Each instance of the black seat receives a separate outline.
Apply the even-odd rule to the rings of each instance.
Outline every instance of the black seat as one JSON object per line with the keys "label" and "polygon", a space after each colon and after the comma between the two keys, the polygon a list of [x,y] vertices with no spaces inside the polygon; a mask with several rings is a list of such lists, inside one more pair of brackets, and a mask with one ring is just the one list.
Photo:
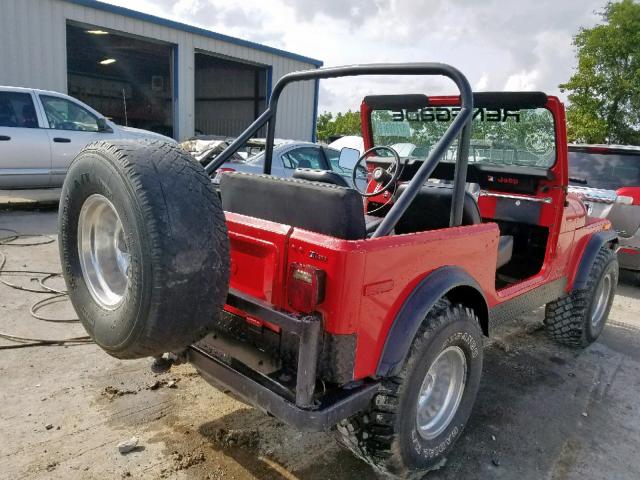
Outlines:
{"label": "black seat", "polygon": [[[220,182],[220,188],[223,210],[284,224],[347,240],[363,239],[377,227],[383,218],[364,215],[362,197],[353,189],[330,184],[292,178],[284,178],[235,172],[222,174]],[[430,186],[422,189],[403,217],[408,216],[417,220],[421,217],[444,217],[443,213],[434,211],[443,207],[437,204],[443,202],[442,197],[446,197],[444,190],[431,190]],[[500,239],[498,258],[498,268],[507,263],[511,257],[513,246],[513,237],[503,235]],[[467,224],[481,223],[479,211],[474,199],[468,194],[476,212],[472,208],[462,217],[467,219]],[[420,220],[417,225],[440,225],[411,231],[418,231],[448,227],[448,205],[446,209],[446,223],[441,218],[439,223]],[[430,198],[436,198],[434,203],[430,208],[427,201]],[[406,228],[409,220],[404,219]],[[449,191],[449,206],[451,202],[451,196]],[[467,200],[465,195],[465,212]]]}
{"label": "black seat", "polygon": [[[450,225],[450,214],[453,195],[453,186],[445,184],[428,184],[423,186],[396,225],[395,230],[397,234],[409,233],[446,228]],[[465,191],[463,207],[462,225],[472,225],[481,223],[482,219],[478,205],[475,199],[470,193]],[[513,236],[505,235],[499,238],[497,268],[503,266],[511,260],[513,249]],[[396,194],[396,200],[406,189],[407,185],[403,184],[398,187]]]}
{"label": "black seat", "polygon": [[331,184],[347,188],[351,187],[345,178],[333,171],[327,170],[321,170],[306,168],[297,168],[293,174],[293,178]]}
{"label": "black seat", "polygon": [[342,239],[353,240],[366,238],[367,232],[362,198],[355,190],[334,185],[304,180],[234,172],[223,174],[220,181],[220,188],[223,210],[281,223]]}
{"label": "black seat", "polygon": [[[395,230],[398,234],[446,228],[449,226],[451,206],[453,191],[452,185],[440,184],[429,184],[422,187],[404,214],[396,225]],[[469,225],[478,224],[482,221],[479,209],[476,201],[470,193],[465,192],[463,209],[462,225]],[[396,200],[406,190],[407,184],[401,184],[396,191]]]}

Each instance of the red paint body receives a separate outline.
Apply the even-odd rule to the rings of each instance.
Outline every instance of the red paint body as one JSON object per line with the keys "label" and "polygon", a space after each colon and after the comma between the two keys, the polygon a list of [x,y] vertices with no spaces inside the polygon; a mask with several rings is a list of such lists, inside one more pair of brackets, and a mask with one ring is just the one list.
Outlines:
{"label": "red paint body", "polygon": [[[564,107],[556,97],[549,97],[547,108],[553,113],[556,124],[557,161],[552,170],[554,179],[541,181],[536,197],[551,197],[551,203],[543,204],[538,224],[547,228],[549,233],[544,263],[540,273],[500,290],[495,289],[497,249],[499,234],[498,225],[490,221],[481,224],[363,240],[347,241],[267,221],[226,212],[231,244],[232,270],[231,287],[268,302],[278,309],[293,311],[286,303],[286,276],[290,263],[309,264],[326,272],[325,297],[316,310],[322,315],[325,330],[333,334],[357,334],[354,380],[374,375],[390,327],[402,305],[417,284],[434,270],[445,265],[458,266],[468,273],[481,287],[490,308],[520,295],[525,295],[536,287],[563,277],[567,278],[567,291],[571,289],[574,276],[587,241],[594,232],[609,228],[608,221],[587,218],[585,209],[580,200],[566,193],[568,181],[567,152]],[[494,197],[480,197],[479,206],[483,218],[491,220],[495,212],[496,204]],[[363,105],[362,114],[365,149],[372,146],[368,107]],[[431,97],[430,105],[457,105],[457,97]],[[229,311],[238,312],[227,305]]]}

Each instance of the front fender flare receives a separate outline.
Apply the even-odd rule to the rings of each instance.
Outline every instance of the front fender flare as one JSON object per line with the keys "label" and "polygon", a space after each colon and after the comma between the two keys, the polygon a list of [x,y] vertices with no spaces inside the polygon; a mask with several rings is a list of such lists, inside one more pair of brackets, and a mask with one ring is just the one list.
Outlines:
{"label": "front fender flare", "polygon": [[604,230],[593,234],[589,240],[587,245],[584,250],[574,278],[572,289],[575,290],[585,289],[589,279],[589,275],[599,251],[605,244],[618,241],[618,236],[616,232],[612,230]]}
{"label": "front fender flare", "polygon": [[484,311],[478,313],[487,316],[488,312],[487,302],[478,283],[467,273],[459,267],[453,266],[444,266],[435,270],[424,278],[407,297],[389,330],[386,340],[378,365],[376,373],[377,377],[388,377],[398,373],[408,353],[414,339],[423,320],[436,303],[440,299],[453,289],[457,287],[469,287],[475,290],[481,297],[484,304]]}

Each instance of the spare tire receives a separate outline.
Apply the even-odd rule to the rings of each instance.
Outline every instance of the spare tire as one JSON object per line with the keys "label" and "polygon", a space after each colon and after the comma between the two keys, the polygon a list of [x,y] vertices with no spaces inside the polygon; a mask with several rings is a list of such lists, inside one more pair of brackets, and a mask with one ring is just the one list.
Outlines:
{"label": "spare tire", "polygon": [[176,146],[162,141],[115,141],[92,143],[80,152],[70,166],[62,191],[59,214],[59,245],[62,268],[70,299],[84,327],[96,343],[109,354],[118,358],[137,358],[178,351],[204,336],[218,319],[228,291],[230,263],[227,227],[219,198],[202,166]]}

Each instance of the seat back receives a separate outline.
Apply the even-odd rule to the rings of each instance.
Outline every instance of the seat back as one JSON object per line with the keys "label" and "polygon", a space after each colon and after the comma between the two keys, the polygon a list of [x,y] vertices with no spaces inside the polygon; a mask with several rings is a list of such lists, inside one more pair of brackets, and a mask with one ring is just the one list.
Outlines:
{"label": "seat back", "polygon": [[[449,226],[453,189],[452,185],[438,184],[428,184],[423,186],[396,225],[395,232],[399,234],[446,228]],[[471,194],[465,191],[463,211],[462,225],[471,225],[481,223],[481,216],[477,202]],[[396,193],[396,200],[406,189],[406,184],[399,186]]]}
{"label": "seat back", "polygon": [[263,219],[296,227],[342,239],[351,240],[366,238],[366,231],[362,198],[355,190],[329,184],[289,178],[282,178],[265,175],[258,175],[235,172],[222,174],[220,188],[223,210]]}

